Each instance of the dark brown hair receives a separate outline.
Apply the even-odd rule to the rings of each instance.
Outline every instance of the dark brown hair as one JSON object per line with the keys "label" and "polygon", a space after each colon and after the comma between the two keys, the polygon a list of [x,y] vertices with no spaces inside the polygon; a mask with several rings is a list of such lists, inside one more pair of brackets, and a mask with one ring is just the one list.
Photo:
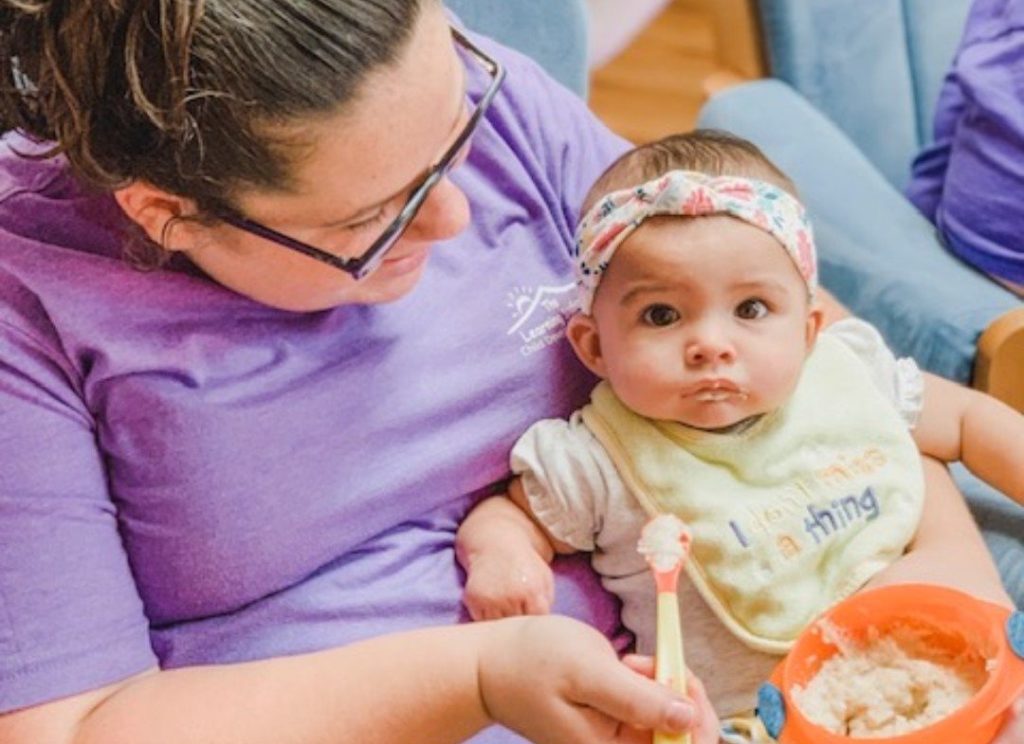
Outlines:
{"label": "dark brown hair", "polygon": [[337,112],[356,95],[369,72],[397,61],[427,0],[0,0],[0,130],[19,129],[33,139],[55,143],[48,155],[63,153],[78,178],[107,191],[142,179],[172,194],[192,198],[203,216],[230,205],[232,191],[242,186],[288,189],[291,158],[299,144],[282,138],[282,126],[301,118]]}
{"label": "dark brown hair", "polygon": [[605,170],[588,192],[581,214],[586,214],[600,198],[611,192],[643,183],[671,170],[691,170],[713,175],[730,175],[754,178],[770,182],[798,197],[795,185],[757,146],[747,140],[722,130],[697,129],[681,134],[675,134],[635,148],[622,155]]}

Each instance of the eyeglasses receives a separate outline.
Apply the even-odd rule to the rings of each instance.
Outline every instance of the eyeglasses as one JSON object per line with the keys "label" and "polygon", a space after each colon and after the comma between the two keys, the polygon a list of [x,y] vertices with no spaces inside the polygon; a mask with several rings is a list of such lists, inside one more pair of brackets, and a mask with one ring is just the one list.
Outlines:
{"label": "eyeglasses", "polygon": [[486,54],[455,28],[450,28],[454,41],[484,68],[491,77],[491,82],[470,116],[463,130],[435,164],[429,170],[423,181],[414,189],[399,213],[367,250],[357,257],[341,257],[298,240],[263,225],[236,212],[225,210],[218,213],[220,219],[237,228],[317,260],[347,273],[359,281],[377,268],[387,252],[394,246],[416,216],[433,188],[445,178],[462,154],[504,80],[505,70],[499,62]]}

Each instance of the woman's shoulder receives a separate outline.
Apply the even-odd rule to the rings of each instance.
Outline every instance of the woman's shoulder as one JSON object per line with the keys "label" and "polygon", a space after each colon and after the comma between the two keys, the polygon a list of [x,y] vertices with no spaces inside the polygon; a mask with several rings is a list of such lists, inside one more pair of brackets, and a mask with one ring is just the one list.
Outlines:
{"label": "woman's shoulder", "polygon": [[72,249],[89,244],[99,227],[106,236],[120,213],[110,195],[91,190],[76,179],[63,156],[56,152],[52,143],[33,141],[15,132],[9,132],[0,137],[0,262],[28,241],[36,244],[34,248],[37,254],[49,244]]}
{"label": "woman's shoulder", "polygon": [[0,204],[21,193],[38,191],[45,189],[55,181],[60,180],[67,176],[66,163],[62,157],[52,155],[53,143],[36,142],[12,130],[0,136]]}

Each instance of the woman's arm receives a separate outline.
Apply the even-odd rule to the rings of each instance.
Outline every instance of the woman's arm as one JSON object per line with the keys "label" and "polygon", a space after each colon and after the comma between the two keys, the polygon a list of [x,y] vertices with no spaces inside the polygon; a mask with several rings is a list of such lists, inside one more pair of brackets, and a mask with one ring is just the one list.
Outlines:
{"label": "woman's arm", "polygon": [[1009,406],[982,392],[967,388],[934,375],[924,373],[925,393],[920,419],[913,432],[914,439],[922,453],[946,462],[962,461],[968,469],[989,484],[1024,506],[1024,416]]}
{"label": "woman's arm", "polygon": [[387,636],[328,651],[247,663],[152,672],[98,690],[0,716],[0,741],[9,744],[326,744],[396,741],[459,742],[496,720],[537,742],[595,742],[640,741],[633,726],[681,731],[696,717],[693,706],[621,663],[607,639],[591,627],[564,617],[548,616],[428,629]]}

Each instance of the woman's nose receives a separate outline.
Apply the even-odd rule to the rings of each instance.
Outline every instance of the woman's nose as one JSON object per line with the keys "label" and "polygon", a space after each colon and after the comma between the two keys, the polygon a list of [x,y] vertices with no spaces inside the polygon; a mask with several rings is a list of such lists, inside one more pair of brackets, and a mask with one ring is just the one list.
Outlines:
{"label": "woman's nose", "polygon": [[470,210],[466,194],[446,176],[439,181],[429,194],[406,232],[407,237],[420,242],[433,242],[453,237],[465,229],[469,222]]}

